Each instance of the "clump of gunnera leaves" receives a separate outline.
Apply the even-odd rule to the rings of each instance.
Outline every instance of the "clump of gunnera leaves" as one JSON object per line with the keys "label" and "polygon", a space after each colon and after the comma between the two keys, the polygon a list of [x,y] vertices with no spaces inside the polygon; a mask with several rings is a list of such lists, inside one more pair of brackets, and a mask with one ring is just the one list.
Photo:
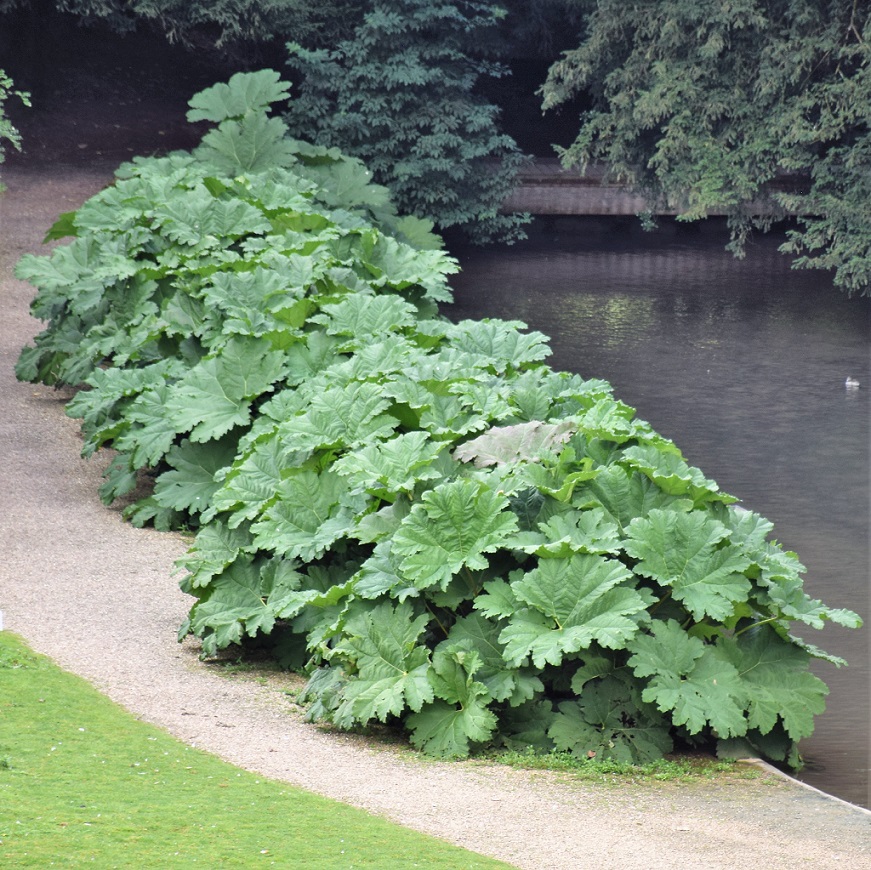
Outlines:
{"label": "clump of gunnera leaves", "polygon": [[841,663],[793,634],[795,622],[818,630],[828,620],[857,627],[856,614],[828,608],[803,592],[800,561],[770,540],[771,523],[741,508],[599,381],[550,370],[545,337],[514,321],[447,321],[437,311],[456,265],[421,221],[399,218],[359,161],[292,139],[268,108],[288,92],[273,71],[239,75],[192,98],[190,118],[216,124],[194,151],[122,165],[114,184],[57,223],[48,237],[75,237],[46,257],[25,256],[17,273],[39,289],[32,311],[49,325],[21,355],[16,371],[21,379],[81,386],[67,410],[82,421],[86,455],[108,445],[115,451],[101,496],[109,503],[152,477],[152,490],[125,509],[134,523],[198,529],[181,586],[196,600],[179,636],[196,635],[207,657],[232,644],[267,641],[284,664],[307,671],[310,716],[348,729],[386,722],[406,729],[413,744],[434,756],[459,757],[486,746],[531,747],[634,762],[658,758],[679,743],[742,747],[797,765],[796,741],[810,734],[828,689],[807,667],[813,657]]}

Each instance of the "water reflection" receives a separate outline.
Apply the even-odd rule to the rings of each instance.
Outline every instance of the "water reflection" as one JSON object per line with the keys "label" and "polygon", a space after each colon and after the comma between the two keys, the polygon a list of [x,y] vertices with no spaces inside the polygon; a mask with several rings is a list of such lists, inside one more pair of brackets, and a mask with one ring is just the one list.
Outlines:
{"label": "water reflection", "polygon": [[[742,262],[723,250],[725,227],[713,222],[695,233],[671,223],[663,233],[645,234],[633,224],[582,218],[539,223],[532,239],[509,250],[455,250],[464,268],[454,283],[457,301],[448,312],[454,318],[492,316],[519,319],[552,337],[552,366],[610,380],[618,397],[632,405],[663,434],[675,440],[687,458],[746,505],[773,520],[778,541],[797,551],[807,568],[806,588],[829,605],[857,610],[869,622],[869,491],[871,300],[848,300],[821,273],[790,270],[788,260],[776,251],[778,239],[765,236],[753,244]],[[869,689],[869,630],[851,631],[830,625],[821,635],[807,628],[805,638],[850,661],[850,668],[837,670],[827,664],[815,669],[831,688],[827,713],[818,719],[815,735],[802,743],[807,781],[856,803],[871,807],[869,776],[871,699]],[[863,383],[858,391],[844,388],[848,375]]]}

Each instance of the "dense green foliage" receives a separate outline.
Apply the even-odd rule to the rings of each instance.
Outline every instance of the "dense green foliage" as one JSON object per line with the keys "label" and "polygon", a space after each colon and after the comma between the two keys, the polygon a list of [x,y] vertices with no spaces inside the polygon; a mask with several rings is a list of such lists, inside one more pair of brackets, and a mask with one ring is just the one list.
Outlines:
{"label": "dense green foliage", "polygon": [[499,110],[480,94],[480,80],[507,74],[504,66],[489,60],[501,39],[496,28],[505,11],[491,0],[373,0],[363,3],[340,0],[314,4],[295,0],[221,0],[212,3],[171,0],[0,0],[0,13],[9,12],[7,25],[0,16],[0,52],[4,42],[3,26],[11,31],[10,47],[26,80],[44,86],[52,60],[50,43],[33,35],[41,29],[57,35],[81,25],[105,38],[105,32],[154,31],[212,57],[224,56],[237,68],[248,68],[266,54],[274,63],[279,46],[291,38],[290,63],[302,78],[301,90],[288,119],[296,136],[338,148],[365,161],[377,182],[388,186],[400,211],[436,221],[441,229],[458,227],[475,242],[521,238],[525,216],[500,214],[501,205],[515,186],[517,171],[525,161],[512,138],[499,131]]}
{"label": "dense green foliage", "polygon": [[516,174],[524,160],[512,139],[497,130],[497,109],[474,91],[480,77],[505,75],[505,68],[482,58],[482,43],[500,18],[500,10],[490,2],[465,0],[374,0],[352,36],[327,49],[311,50],[297,43],[289,44],[290,64],[304,76],[298,99],[293,102],[289,119],[296,134],[338,148],[363,160],[379,182],[388,185],[399,210],[431,219],[441,228],[460,227],[473,241],[511,240],[519,236],[522,216],[499,214],[500,206],[515,185]]}
{"label": "dense green foliage", "polygon": [[347,0],[319,0],[318,4],[299,0],[174,0],[0,0],[0,13],[18,12],[44,18],[54,12],[70,14],[68,21],[84,26],[103,25],[118,33],[127,33],[143,26],[150,26],[165,34],[167,39],[210,50],[225,48],[233,45],[266,42],[276,37],[294,34],[295,38],[316,42],[325,37],[332,38],[341,33],[356,16],[357,3]]}
{"label": "dense green foliage", "polygon": [[[284,353],[296,332],[319,307],[309,297],[334,285],[360,292],[413,285],[409,297],[424,306],[427,289],[437,298],[447,298],[443,274],[455,267],[439,253],[421,251],[412,260],[409,247],[377,230],[367,219],[375,218],[397,234],[407,233],[425,246],[437,243],[425,224],[412,218],[397,219],[384,190],[369,183],[369,174],[356,160],[288,138],[282,120],[267,117],[265,108],[288,93],[276,74],[265,72],[205,91],[191,102],[190,119],[221,122],[193,154],[177,152],[164,158],[135,161],[119,170],[117,183],[92,200],[75,215],[64,215],[51,234],[80,236],[49,259],[29,256],[20,263],[17,274],[43,288],[33,312],[54,325],[22,357],[17,370],[22,377],[53,383],[89,384],[71,405],[71,412],[85,419],[87,454],[108,442],[118,451],[102,494],[109,501],[134,489],[138,469],[158,467],[162,462],[192,468],[202,459],[202,442],[224,444],[227,463],[235,454],[235,444],[259,402],[280,384],[293,384],[300,373],[289,368]],[[178,495],[167,497],[159,484],[155,498],[136,512],[151,511],[158,525],[167,526],[189,508]],[[268,311],[254,311],[268,297]],[[179,434],[189,432],[189,439],[178,445]],[[287,274],[296,276],[292,288],[287,287]],[[432,261],[424,278],[417,271]],[[163,420],[152,417],[158,407]]]}
{"label": "dense green foliage", "polygon": [[445,278],[457,269],[416,219],[398,219],[358,162],[293,139],[266,109],[288,91],[269,70],[208,89],[191,100],[191,117],[217,123],[194,152],[136,161],[121,168],[115,184],[57,223],[50,236],[77,236],[47,257],[24,257],[17,274],[40,288],[33,311],[49,325],[18,361],[21,379],[86,384],[68,406],[83,421],[86,454],[108,444],[117,451],[102,494],[107,501],[132,490],[141,471],[154,476],[153,492],[127,508],[134,521],[199,528],[181,586],[196,599],[180,635],[196,634],[206,655],[250,638],[269,641],[283,663],[310,671],[311,716],[348,728],[381,721],[404,725],[416,746],[436,756],[461,756],[482,745],[527,746],[634,763],[661,756],[676,741],[745,740],[768,756],[796,763],[795,742],[810,733],[828,690],[807,668],[812,657],[832,658],[792,634],[793,623],[859,625],[856,614],[828,608],[804,594],[799,559],[769,540],[771,526],[684,462],[679,450],[612,396],[608,384],[549,369],[547,339],[518,323],[491,320],[450,323],[437,314],[437,303],[451,298]]}
{"label": "dense green foliage", "polygon": [[290,38],[290,64],[303,78],[289,120],[296,135],[358,156],[390,191],[400,211],[433,219],[443,229],[458,227],[476,241],[509,240],[522,234],[522,217],[499,213],[524,160],[513,139],[501,129],[502,115],[518,111],[514,134],[531,149],[541,147],[542,137],[526,134],[536,121],[516,92],[495,82],[508,68],[492,61],[550,61],[582,29],[581,43],[553,63],[543,90],[545,108],[566,107],[574,98],[591,105],[574,143],[560,151],[566,165],[604,164],[612,175],[642,190],[655,210],[675,211],[689,221],[723,209],[730,215],[731,249],[740,255],[749,234],[787,216],[797,216],[783,248],[799,267],[833,270],[835,282],[849,294],[871,293],[871,197],[867,196],[871,165],[869,47],[870,3],[830,3],[819,0],[739,0],[729,3],[652,0],[638,4],[585,0],[437,0],[336,0],[315,4],[294,0],[197,0],[0,0],[0,49],[11,54],[5,67],[31,90],[45,86],[51,61],[52,38],[80,24],[121,32],[150,29],[204,53],[223,53],[243,68]]}
{"label": "dense green foliage", "polygon": [[[24,92],[13,89],[13,82],[4,71],[0,68],[0,164],[4,159],[4,144],[8,143],[18,151],[21,147],[21,138],[19,132],[6,115],[5,107],[10,97],[13,96],[22,101],[25,105],[29,105],[29,96]],[[4,188],[0,181],[0,193]]]}
{"label": "dense green foliage", "polygon": [[[555,106],[584,90],[595,100],[574,143],[561,154],[567,166],[603,162],[613,175],[645,190],[654,204],[676,208],[686,220],[704,217],[710,209],[725,207],[730,214],[734,249],[739,252],[748,232],[788,212],[800,215],[799,228],[791,231],[783,250],[796,255],[795,266],[835,269],[835,282],[849,293],[871,293],[871,199],[868,194],[871,165],[871,47],[871,6],[866,2],[832,3],[821,0],[740,0],[730,3],[673,0],[628,4],[612,0],[600,0],[590,14],[582,44],[553,65],[544,89],[545,107]],[[765,185],[782,173],[792,180],[789,193],[766,195]]]}

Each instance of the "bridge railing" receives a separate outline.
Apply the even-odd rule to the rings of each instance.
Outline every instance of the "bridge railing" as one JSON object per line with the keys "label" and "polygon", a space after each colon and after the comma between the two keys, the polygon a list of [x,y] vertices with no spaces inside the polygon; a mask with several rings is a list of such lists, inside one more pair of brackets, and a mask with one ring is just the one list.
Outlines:
{"label": "bridge railing", "polygon": [[[639,193],[624,185],[607,180],[604,167],[590,167],[584,176],[577,169],[564,170],[559,161],[554,159],[538,159],[520,173],[520,184],[506,200],[501,209],[506,212],[527,212],[531,214],[594,215],[635,215],[649,211],[661,215],[676,215],[680,209],[657,205],[651,209],[646,199]],[[766,194],[780,191],[801,192],[807,190],[808,180],[800,176],[783,174],[766,186],[762,197],[747,205],[753,214],[770,214],[786,216],[785,212]],[[726,214],[726,209],[709,209],[708,214],[712,216]]]}

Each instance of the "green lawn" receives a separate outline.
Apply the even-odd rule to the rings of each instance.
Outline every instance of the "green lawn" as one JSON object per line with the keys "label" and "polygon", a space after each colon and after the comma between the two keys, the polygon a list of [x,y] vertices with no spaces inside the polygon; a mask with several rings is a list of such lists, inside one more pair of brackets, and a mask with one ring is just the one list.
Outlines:
{"label": "green lawn", "polygon": [[59,669],[47,658],[35,654],[14,634],[0,631],[0,867],[20,867],[179,868],[246,868],[270,866],[322,870],[361,868],[445,868],[493,870],[509,866],[463,850],[347,806],[241,770],[182,743],[158,729],[138,721],[81,679]]}

